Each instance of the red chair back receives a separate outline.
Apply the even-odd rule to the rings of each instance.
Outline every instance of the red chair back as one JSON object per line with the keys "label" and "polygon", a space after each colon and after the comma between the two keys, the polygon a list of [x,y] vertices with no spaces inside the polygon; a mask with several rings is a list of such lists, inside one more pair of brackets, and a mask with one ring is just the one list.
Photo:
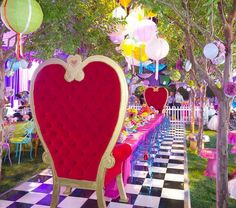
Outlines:
{"label": "red chair back", "polygon": [[145,91],[144,94],[145,100],[148,106],[152,106],[161,113],[165,107],[168,99],[168,90],[166,88],[162,87],[155,87],[157,88],[152,87],[148,87]]}
{"label": "red chair back", "polygon": [[[120,73],[119,66],[106,57],[98,56],[94,56],[79,64],[84,73],[81,81],[73,80],[73,73],[66,77],[72,78],[69,82],[65,80],[65,71],[73,70],[69,65],[62,61],[54,59],[47,62],[40,66],[34,76],[31,91],[31,105],[33,105],[33,115],[35,118],[40,138],[43,142],[45,149],[49,152],[58,177],[71,179],[95,181],[101,160],[107,148],[111,151],[117,140],[124,119],[128,96],[124,75]],[[77,64],[75,60],[70,66]]]}

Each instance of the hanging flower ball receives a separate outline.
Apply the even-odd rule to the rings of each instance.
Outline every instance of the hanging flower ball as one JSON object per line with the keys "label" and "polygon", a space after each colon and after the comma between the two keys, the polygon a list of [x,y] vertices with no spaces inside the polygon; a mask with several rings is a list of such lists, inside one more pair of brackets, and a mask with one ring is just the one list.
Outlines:
{"label": "hanging flower ball", "polygon": [[153,21],[146,19],[143,20],[137,23],[135,28],[134,29],[133,35],[136,40],[142,42],[146,42],[150,41],[154,38],[156,37],[157,32],[157,28],[156,24]]}
{"label": "hanging flower ball", "polygon": [[235,97],[236,95],[236,83],[232,82],[229,82],[225,84],[224,88],[224,92],[226,96],[231,97]]}
{"label": "hanging flower ball", "polygon": [[218,47],[213,43],[208,43],[210,44],[205,45],[203,52],[205,57],[208,59],[213,59],[218,56],[219,51]]}
{"label": "hanging flower ball", "polygon": [[36,0],[21,0],[16,2],[15,0],[4,0],[1,7],[1,17],[3,22],[9,30],[15,31],[16,33],[27,34],[31,33],[35,31],[39,28],[42,23],[43,19],[43,14],[42,10],[40,6]]}
{"label": "hanging flower ball", "polygon": [[112,13],[112,17],[114,18],[121,19],[125,18],[127,16],[127,12],[121,7],[118,7],[114,9]]}
{"label": "hanging flower ball", "polygon": [[135,46],[134,51],[134,58],[139,61],[144,62],[148,60],[148,57],[145,51],[145,44],[143,44]]}
{"label": "hanging flower ball", "polygon": [[121,47],[120,45],[122,52],[123,56],[127,56],[131,57],[133,56],[133,52],[135,47],[135,44],[133,40],[131,39],[126,39],[121,42]]}
{"label": "hanging flower ball", "polygon": [[181,76],[181,72],[180,74],[179,70],[172,70],[170,74],[170,78],[172,81],[176,81],[180,80]]}

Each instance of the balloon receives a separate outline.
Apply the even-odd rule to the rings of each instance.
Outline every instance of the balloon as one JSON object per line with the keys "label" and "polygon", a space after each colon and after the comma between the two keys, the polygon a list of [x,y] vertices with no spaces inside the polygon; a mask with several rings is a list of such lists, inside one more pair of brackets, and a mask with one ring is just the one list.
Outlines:
{"label": "balloon", "polygon": [[172,70],[170,75],[170,79],[173,81],[177,81],[180,80],[181,76],[181,72],[180,74],[179,70]]}
{"label": "balloon", "polygon": [[205,45],[203,52],[205,57],[209,59],[213,59],[218,55],[219,51],[218,47],[213,43],[208,43],[210,44]]}
{"label": "balloon", "polygon": [[190,71],[192,67],[192,63],[188,60],[187,59],[185,66],[185,71],[188,72]]}
{"label": "balloon", "polygon": [[122,53],[124,56],[128,56],[132,57],[133,55],[133,53],[135,45],[134,41],[131,39],[126,39],[121,42],[121,47]]}
{"label": "balloon", "polygon": [[151,41],[156,35],[157,31],[157,27],[155,23],[153,21],[146,19],[143,20],[137,23],[135,28],[134,29],[133,34],[134,38],[138,41],[145,42]]}
{"label": "balloon", "polygon": [[23,59],[19,61],[20,65],[20,66],[22,69],[26,69],[27,68],[29,64],[26,60]]}
{"label": "balloon", "polygon": [[169,51],[169,45],[167,41],[162,38],[154,38],[154,39],[147,43],[145,51],[149,58],[155,60],[159,60],[167,56],[167,55]]}
{"label": "balloon", "polygon": [[117,8],[113,10],[112,15],[113,18],[122,19],[126,17],[127,15],[126,11],[121,7],[117,7]]}
{"label": "balloon", "polygon": [[134,51],[134,58],[139,61],[144,62],[148,60],[148,57],[146,53],[145,52],[145,45],[143,44],[139,45],[141,46],[137,45],[139,46],[135,46]]}
{"label": "balloon", "polygon": [[126,8],[128,7],[132,0],[121,0],[119,1],[122,6]]}
{"label": "balloon", "polygon": [[40,6],[36,0],[21,0],[16,2],[15,0],[6,0],[2,2],[1,11],[1,17],[3,22],[9,30],[15,31],[16,33],[27,34],[31,33],[35,31],[39,28],[42,23],[43,19],[43,14],[42,10]]}

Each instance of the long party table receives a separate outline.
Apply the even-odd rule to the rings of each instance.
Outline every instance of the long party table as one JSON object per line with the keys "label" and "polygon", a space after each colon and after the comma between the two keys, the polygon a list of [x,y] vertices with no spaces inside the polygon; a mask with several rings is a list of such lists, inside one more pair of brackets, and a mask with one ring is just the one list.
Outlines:
{"label": "long party table", "polygon": [[[124,162],[123,167],[123,180],[125,185],[126,185],[128,178],[131,174],[131,163],[132,155],[140,142],[142,142],[148,135],[152,130],[162,123],[164,116],[164,114],[159,114],[147,124],[143,126],[137,128],[137,132],[134,133],[129,135],[124,141],[123,143],[126,143],[130,145],[132,149],[132,153],[130,157]],[[105,196],[112,198],[116,198],[119,196],[118,191],[115,180],[105,187]]]}

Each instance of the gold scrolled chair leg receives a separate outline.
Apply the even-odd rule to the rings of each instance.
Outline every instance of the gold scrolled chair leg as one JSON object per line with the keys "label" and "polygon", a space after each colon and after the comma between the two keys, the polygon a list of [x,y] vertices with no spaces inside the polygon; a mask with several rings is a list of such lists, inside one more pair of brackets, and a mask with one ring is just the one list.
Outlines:
{"label": "gold scrolled chair leg", "polygon": [[72,188],[70,186],[66,186],[66,188],[64,192],[63,193],[63,194],[68,195],[70,195],[72,191]]}
{"label": "gold scrolled chair leg", "polygon": [[50,208],[57,208],[59,198],[60,190],[60,186],[58,182],[54,179],[53,182],[53,190],[52,199],[51,203]]}
{"label": "gold scrolled chair leg", "polygon": [[104,191],[102,187],[97,187],[96,190],[97,199],[97,203],[99,208],[106,208],[106,205],[104,195]]}
{"label": "gold scrolled chair leg", "polygon": [[128,202],[128,198],[126,194],[123,181],[122,177],[122,173],[116,176],[116,181],[120,197],[120,200],[118,201],[123,202]]}

